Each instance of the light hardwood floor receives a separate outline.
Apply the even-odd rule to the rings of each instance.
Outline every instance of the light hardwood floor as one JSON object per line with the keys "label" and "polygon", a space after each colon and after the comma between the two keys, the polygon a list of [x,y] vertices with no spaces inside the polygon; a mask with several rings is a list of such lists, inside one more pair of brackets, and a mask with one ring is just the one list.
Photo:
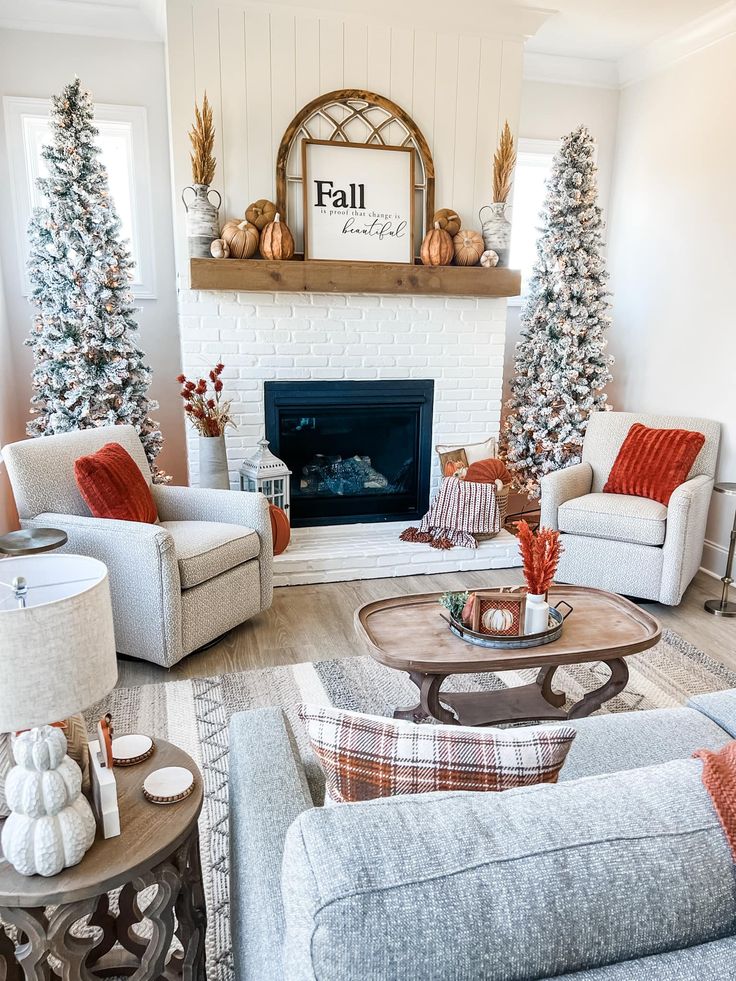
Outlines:
{"label": "light hardwood floor", "polygon": [[[126,687],[294,663],[365,654],[353,628],[353,612],[366,602],[400,593],[418,593],[442,590],[486,587],[521,583],[521,571],[516,569],[484,572],[455,573],[305,586],[282,587],[275,590],[272,608],[233,631],[211,649],[190,656],[169,670],[139,661],[120,660],[119,685]],[[736,671],[736,619],[722,620],[703,611],[704,599],[720,596],[720,582],[701,572],[690,586],[680,606],[676,608],[646,603],[646,609],[696,647]]]}

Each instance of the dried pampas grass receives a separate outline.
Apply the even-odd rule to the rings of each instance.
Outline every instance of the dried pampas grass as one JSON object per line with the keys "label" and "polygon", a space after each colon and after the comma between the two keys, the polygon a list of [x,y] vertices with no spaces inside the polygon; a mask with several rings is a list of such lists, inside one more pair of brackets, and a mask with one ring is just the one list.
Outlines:
{"label": "dried pampas grass", "polygon": [[193,151],[190,155],[192,167],[192,175],[194,183],[209,185],[213,182],[215,173],[216,163],[213,153],[215,132],[214,127],[212,109],[205,91],[201,113],[195,101],[195,122],[189,133],[189,137]]}
{"label": "dried pampas grass", "polygon": [[512,181],[511,180],[516,161],[516,154],[513,137],[507,120],[503,128],[497,150],[493,159],[493,203],[506,202],[510,193]]}

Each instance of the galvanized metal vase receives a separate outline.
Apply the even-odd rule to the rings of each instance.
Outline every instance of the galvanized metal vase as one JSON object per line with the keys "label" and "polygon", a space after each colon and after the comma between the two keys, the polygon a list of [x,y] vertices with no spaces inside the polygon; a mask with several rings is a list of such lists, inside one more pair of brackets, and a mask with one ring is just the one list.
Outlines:
{"label": "galvanized metal vase", "polygon": [[[219,208],[221,204],[221,197],[218,191],[211,189],[207,184],[194,184],[182,190],[182,199],[186,212],[186,228],[190,258],[211,258],[210,247],[212,241],[218,238],[220,233],[219,222]],[[211,193],[216,194],[218,199],[217,206],[210,201]],[[187,191],[193,192],[194,197],[188,201],[185,196]]]}
{"label": "galvanized metal vase", "polygon": [[[479,215],[484,243],[485,250],[494,250],[499,256],[498,266],[508,266],[511,231],[511,223],[505,215],[506,202],[495,202],[480,209]],[[484,212],[490,213],[484,218]]]}
{"label": "galvanized metal vase", "polygon": [[220,489],[229,489],[229,478],[225,439],[225,435],[207,437],[200,435],[199,440],[199,486],[203,488]]}

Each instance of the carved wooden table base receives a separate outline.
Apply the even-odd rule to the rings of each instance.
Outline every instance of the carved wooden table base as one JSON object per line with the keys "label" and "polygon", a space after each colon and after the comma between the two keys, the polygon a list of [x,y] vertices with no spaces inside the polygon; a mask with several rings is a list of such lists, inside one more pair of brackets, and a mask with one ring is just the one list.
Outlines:
{"label": "carved wooden table base", "polygon": [[[117,915],[111,910],[107,893],[50,909],[38,908],[0,907],[0,920],[16,928],[18,935],[14,944],[4,931],[0,931],[0,981],[87,981],[118,976],[135,977],[136,981],[176,981],[204,981],[206,916],[201,874],[198,833],[195,826],[193,833],[168,859],[124,885],[119,895]],[[143,910],[139,905],[139,895],[153,886],[155,890]],[[178,949],[171,951],[175,937],[179,942]],[[140,926],[145,920],[148,928],[144,934]],[[79,929],[86,926],[95,927],[93,931]]]}
{"label": "carved wooden table base", "polygon": [[393,717],[418,722],[431,717],[442,723],[472,726],[485,726],[516,722],[531,722],[539,720],[561,720],[581,718],[590,715],[625,688],[629,678],[628,666],[623,658],[614,658],[605,662],[611,673],[609,679],[599,688],[585,694],[568,712],[564,710],[565,695],[552,689],[552,681],[559,664],[542,668],[533,684],[494,691],[441,693],[441,686],[449,674],[409,672],[409,676],[419,690],[419,701],[415,706],[395,709]]}

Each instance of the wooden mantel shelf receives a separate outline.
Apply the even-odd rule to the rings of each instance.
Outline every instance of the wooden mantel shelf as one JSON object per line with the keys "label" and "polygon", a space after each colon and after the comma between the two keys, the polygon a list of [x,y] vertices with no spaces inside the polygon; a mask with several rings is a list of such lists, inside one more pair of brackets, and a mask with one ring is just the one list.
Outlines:
{"label": "wooden mantel shelf", "polygon": [[274,261],[259,259],[203,259],[190,259],[190,287],[195,290],[226,290],[264,292],[372,293],[387,294],[490,297],[508,297],[520,295],[520,271],[502,268],[443,266],[431,267],[414,264],[308,260]]}

